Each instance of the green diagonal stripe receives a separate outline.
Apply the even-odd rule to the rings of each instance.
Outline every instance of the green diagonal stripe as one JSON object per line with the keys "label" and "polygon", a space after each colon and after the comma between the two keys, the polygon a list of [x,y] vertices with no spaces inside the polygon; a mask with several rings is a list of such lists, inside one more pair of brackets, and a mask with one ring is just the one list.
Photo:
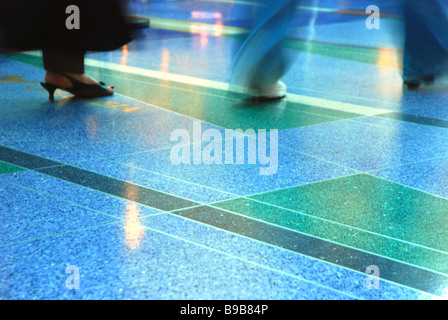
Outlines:
{"label": "green diagonal stripe", "polygon": [[[225,128],[245,130],[249,128],[256,130],[260,129],[275,128],[279,130],[307,126],[358,117],[362,115],[356,113],[323,108],[285,100],[261,103],[247,102],[244,95],[218,89],[205,87],[173,81],[155,78],[143,75],[125,73],[118,71],[96,67],[86,67],[88,73],[104,82],[114,84],[120,94],[190,117]],[[22,62],[39,67],[42,65],[41,58],[36,56],[18,54],[9,57]]]}
{"label": "green diagonal stripe", "polygon": [[448,274],[448,235],[446,231],[448,226],[448,200],[372,176],[363,174],[352,176],[269,192],[244,198],[225,201],[215,204],[214,206],[324,239],[435,271]]}
{"label": "green diagonal stripe", "polygon": [[5,174],[12,173],[16,172],[25,171],[26,169],[16,166],[0,161],[0,175]]}

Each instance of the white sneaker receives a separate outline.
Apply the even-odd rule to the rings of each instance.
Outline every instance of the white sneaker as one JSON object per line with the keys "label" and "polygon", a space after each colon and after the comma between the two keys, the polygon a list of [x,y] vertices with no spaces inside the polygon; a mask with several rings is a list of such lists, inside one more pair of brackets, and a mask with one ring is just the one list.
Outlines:
{"label": "white sneaker", "polygon": [[270,99],[281,99],[285,97],[286,97],[286,91],[287,87],[286,86],[283,82],[279,81],[277,83],[269,87],[262,89],[260,89],[257,95],[259,98]]}

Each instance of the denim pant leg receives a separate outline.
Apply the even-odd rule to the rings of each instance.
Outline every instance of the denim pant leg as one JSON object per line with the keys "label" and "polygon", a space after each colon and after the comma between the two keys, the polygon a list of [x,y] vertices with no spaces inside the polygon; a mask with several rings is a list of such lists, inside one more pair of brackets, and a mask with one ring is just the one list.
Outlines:
{"label": "denim pant leg", "polygon": [[276,83],[284,74],[288,68],[288,61],[282,48],[282,44],[295,13],[295,8],[300,0],[261,0],[257,9],[257,13],[254,18],[255,20],[255,26],[250,34],[236,53],[232,65],[232,79],[230,83],[247,87],[264,88]]}
{"label": "denim pant leg", "polygon": [[406,81],[419,80],[423,77],[430,75],[437,75],[447,71],[448,61],[448,3],[444,0],[407,0],[405,3],[405,26],[406,36],[404,52],[403,69],[403,79]]}

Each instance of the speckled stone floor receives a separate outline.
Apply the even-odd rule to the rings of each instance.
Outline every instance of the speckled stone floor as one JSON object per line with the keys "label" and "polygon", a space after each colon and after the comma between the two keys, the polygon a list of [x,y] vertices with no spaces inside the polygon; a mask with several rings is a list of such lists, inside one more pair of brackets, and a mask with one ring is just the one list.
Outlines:
{"label": "speckled stone floor", "polygon": [[[303,1],[297,12],[293,33],[284,46],[298,58],[283,80],[289,88],[285,101],[254,103],[228,88],[232,52],[248,28],[247,10],[256,5],[252,1],[210,0],[184,1],[131,1],[131,14],[150,17],[152,27],[141,31],[137,39],[120,50],[86,54],[87,73],[117,87],[114,97],[81,101],[60,90],[52,104],[38,83],[44,79],[40,52],[1,53],[0,62],[0,299],[231,299],[270,300],[323,299],[339,300],[356,299],[442,299],[448,297],[448,85],[443,79],[416,92],[403,89],[400,76],[401,42],[389,32],[401,24],[393,1],[379,5],[383,14],[380,31],[365,28],[365,9],[372,1]],[[241,135],[227,136],[236,129],[245,130],[247,143],[240,145]]]}

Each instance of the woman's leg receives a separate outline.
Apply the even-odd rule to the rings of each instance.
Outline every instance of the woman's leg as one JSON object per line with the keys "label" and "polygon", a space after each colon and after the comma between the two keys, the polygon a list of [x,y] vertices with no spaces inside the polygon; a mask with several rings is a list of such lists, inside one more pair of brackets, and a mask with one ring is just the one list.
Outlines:
{"label": "woman's leg", "polygon": [[57,73],[73,73],[84,74],[84,59],[85,53],[81,51],[76,52],[49,50],[43,49],[43,62],[45,70]]}
{"label": "woman's leg", "polygon": [[[84,63],[84,59],[85,53],[81,51],[64,51],[45,49],[43,51],[43,59],[44,69],[46,70],[45,81],[46,83],[50,83],[58,86],[62,88],[69,88],[73,87],[72,82],[63,75],[67,75],[72,78],[86,84],[96,84],[98,81],[85,74]],[[107,87],[110,92],[114,91],[113,87]]]}

